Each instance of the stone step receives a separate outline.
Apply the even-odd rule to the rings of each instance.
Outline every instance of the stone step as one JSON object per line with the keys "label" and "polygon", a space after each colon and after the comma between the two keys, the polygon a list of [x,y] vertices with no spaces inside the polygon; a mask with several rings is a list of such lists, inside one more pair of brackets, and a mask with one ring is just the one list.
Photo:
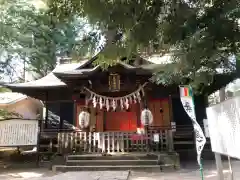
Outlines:
{"label": "stone step", "polygon": [[113,155],[92,154],[86,154],[82,155],[68,155],[67,157],[67,161],[70,160],[157,160],[158,158],[158,156],[156,155],[149,155],[143,154],[145,155],[137,154],[130,154],[132,155],[127,154]]}
{"label": "stone step", "polygon": [[59,165],[55,165],[52,167],[52,171],[55,172],[59,172],[76,171],[109,171],[113,170],[117,171],[124,170],[146,170],[159,171],[163,169],[161,168],[168,167],[173,167],[174,169],[174,165],[172,164],[167,164],[163,165],[127,165],[109,166],[75,166]]}
{"label": "stone step", "polygon": [[156,160],[67,160],[66,163],[66,165],[71,166],[101,166],[101,165],[105,166],[110,165],[110,166],[127,165],[158,165],[158,161]]}
{"label": "stone step", "polygon": [[166,153],[161,153],[156,154],[132,153],[125,153],[105,154],[96,154],[68,155],[65,160],[66,160],[64,165],[55,165],[52,167],[53,171],[60,171],[64,172],[69,171],[94,171],[129,170],[160,170],[165,167],[177,168],[179,167],[178,158],[178,153]]}

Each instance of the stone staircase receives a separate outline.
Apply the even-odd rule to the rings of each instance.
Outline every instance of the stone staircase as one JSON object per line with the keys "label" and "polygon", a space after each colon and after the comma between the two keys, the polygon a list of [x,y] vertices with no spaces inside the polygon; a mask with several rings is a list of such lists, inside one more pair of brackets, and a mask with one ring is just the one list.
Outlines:
{"label": "stone staircase", "polygon": [[66,157],[65,164],[61,165],[55,165],[51,168],[54,172],[59,171],[63,172],[72,171],[103,171],[108,170],[106,171],[113,170],[147,170],[145,169],[154,170],[159,170],[157,171],[163,170],[163,168],[171,167],[172,168],[179,168],[179,161],[178,154],[174,153],[169,153],[149,154],[145,154],[129,153],[127,154],[116,154],[112,155],[106,154],[107,155],[99,154],[95,154],[73,155],[69,155]]}

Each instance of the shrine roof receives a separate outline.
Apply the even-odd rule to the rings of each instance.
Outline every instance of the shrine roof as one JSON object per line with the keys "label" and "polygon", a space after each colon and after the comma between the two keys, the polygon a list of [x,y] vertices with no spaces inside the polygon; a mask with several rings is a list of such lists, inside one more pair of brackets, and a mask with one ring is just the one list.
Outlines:
{"label": "shrine roof", "polygon": [[[63,64],[59,65],[58,64],[54,70],[44,77],[40,78],[40,79],[28,82],[12,84],[4,84],[4,86],[9,88],[12,89],[23,89],[28,88],[26,89],[37,88],[50,88],[63,87],[67,87],[67,85],[60,79],[64,76],[79,77],[87,77],[92,73],[94,73],[100,69],[101,69],[100,66],[93,66],[94,61],[97,59],[97,55],[87,60],[83,60],[79,63]],[[157,68],[161,67],[165,64],[164,60],[160,60],[163,58],[159,56],[155,56],[144,59],[147,62],[143,65],[137,66],[131,65],[121,61],[117,62],[117,64],[122,66],[123,67],[128,70],[139,72],[141,74],[150,74]]]}
{"label": "shrine roof", "polygon": [[70,70],[71,71],[66,71],[62,72],[58,71],[53,72],[55,76],[56,75],[58,77],[62,75],[74,75],[72,76],[77,75],[88,75],[94,72],[95,72],[95,71],[100,69],[100,66],[97,66],[93,68],[78,69]]}
{"label": "shrine roof", "polygon": [[40,79],[28,82],[12,84],[4,84],[5,87],[9,87],[10,89],[15,88],[44,88],[59,87],[63,87],[67,85],[53,74],[55,73],[53,72],[63,72],[68,71],[79,68],[84,65],[87,61],[85,60],[79,63],[65,64],[58,65],[54,70],[44,77],[40,78]]}
{"label": "shrine roof", "polygon": [[[155,64],[151,63],[138,66],[133,66],[129,64],[125,63],[121,61],[120,61],[115,64],[121,66],[127,70],[129,71],[136,72],[136,74],[150,74],[154,72],[158,67],[158,69],[165,66],[162,64]],[[69,71],[59,72],[53,72],[54,74],[55,75],[61,79],[61,78],[66,77],[84,77],[82,78],[89,77],[87,76],[97,72],[97,71],[102,69],[101,68],[99,65],[92,68],[86,68],[80,69],[82,68],[74,69]]]}
{"label": "shrine roof", "polygon": [[148,64],[140,66],[140,68],[146,70],[150,70],[152,72],[157,69],[160,69],[165,67],[165,65],[163,64]]}

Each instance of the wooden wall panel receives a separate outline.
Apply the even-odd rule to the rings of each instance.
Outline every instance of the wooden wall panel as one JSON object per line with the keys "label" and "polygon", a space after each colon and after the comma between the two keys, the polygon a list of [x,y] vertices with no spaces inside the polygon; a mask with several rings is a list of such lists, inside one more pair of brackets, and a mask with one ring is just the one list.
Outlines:
{"label": "wooden wall panel", "polygon": [[103,132],[104,130],[104,110],[101,110],[98,108],[95,109],[96,115],[96,132]]}
{"label": "wooden wall panel", "polygon": [[130,104],[129,112],[130,110],[130,112],[134,112],[135,113],[137,122],[135,123],[137,123],[137,127],[141,127],[141,118],[140,120],[141,116],[141,103],[138,103],[134,104]]}
{"label": "wooden wall panel", "polygon": [[134,111],[124,112],[126,111],[119,111],[115,112],[106,112],[106,121],[105,130],[108,131],[136,131],[137,129],[137,119],[136,112]]}
{"label": "wooden wall panel", "polygon": [[161,100],[157,100],[159,101],[154,101],[154,106],[155,112],[154,110],[155,116],[153,125],[156,126],[162,126],[163,124],[163,117],[161,112],[160,114],[160,109],[162,108],[161,105]]}
{"label": "wooden wall panel", "polygon": [[[136,127],[141,127],[141,123],[137,123],[140,122],[140,115],[143,108],[143,105],[136,103],[138,104],[134,104],[130,105],[130,112],[106,112],[106,118],[115,119],[116,119],[116,121],[112,120],[107,120],[105,123],[109,123],[106,125],[107,127],[106,131],[107,130],[111,130],[109,129],[123,131],[128,129],[131,130],[138,128]],[[153,122],[152,126],[169,126],[171,121],[171,113],[172,113],[170,109],[169,99],[152,99],[150,100],[149,101],[148,106],[151,111],[153,115]],[[98,106],[98,108],[93,108],[91,105],[90,110],[91,114],[90,119],[90,130],[94,128],[96,132],[102,132],[104,131],[104,110],[100,110]],[[76,126],[79,127],[78,122],[79,122],[78,117],[79,114],[82,110],[84,106],[84,102],[77,102],[77,112],[76,118],[77,118],[76,122]],[[126,125],[126,128],[120,121],[121,117],[129,120],[125,121]],[[162,108],[163,112],[161,113],[160,111]],[[139,115],[136,114],[139,113]],[[119,123],[118,121],[119,118]]]}
{"label": "wooden wall panel", "polygon": [[166,99],[162,101],[163,115],[163,126],[170,126],[171,122],[170,115],[170,108],[169,101],[170,100]]}
{"label": "wooden wall panel", "polygon": [[151,101],[148,103],[148,107],[151,112],[152,112],[153,118],[153,124],[152,124],[154,127],[155,121],[157,119],[155,111],[155,101]]}
{"label": "wooden wall panel", "polygon": [[[151,111],[153,115],[153,122],[152,126],[169,126],[170,124],[170,111],[169,100],[167,99],[153,99],[149,100],[148,106]],[[161,110],[162,108],[163,112],[161,112]]]}
{"label": "wooden wall panel", "polygon": [[90,131],[95,131],[96,129],[96,117],[97,119],[96,112],[96,107],[95,109],[92,105],[88,108],[90,108]]}

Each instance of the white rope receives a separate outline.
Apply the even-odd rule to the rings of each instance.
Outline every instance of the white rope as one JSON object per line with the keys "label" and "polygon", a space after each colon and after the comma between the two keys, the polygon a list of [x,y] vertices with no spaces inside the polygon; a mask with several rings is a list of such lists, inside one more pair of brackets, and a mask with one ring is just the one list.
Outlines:
{"label": "white rope", "polygon": [[91,94],[91,98],[92,96],[92,95],[96,97],[105,99],[114,100],[120,100],[124,98],[128,98],[134,96],[136,93],[141,91],[148,83],[149,82],[145,82],[144,84],[140,86],[137,90],[129,94],[122,97],[109,97],[101,95],[98,94],[85,87],[83,88],[86,90]]}

